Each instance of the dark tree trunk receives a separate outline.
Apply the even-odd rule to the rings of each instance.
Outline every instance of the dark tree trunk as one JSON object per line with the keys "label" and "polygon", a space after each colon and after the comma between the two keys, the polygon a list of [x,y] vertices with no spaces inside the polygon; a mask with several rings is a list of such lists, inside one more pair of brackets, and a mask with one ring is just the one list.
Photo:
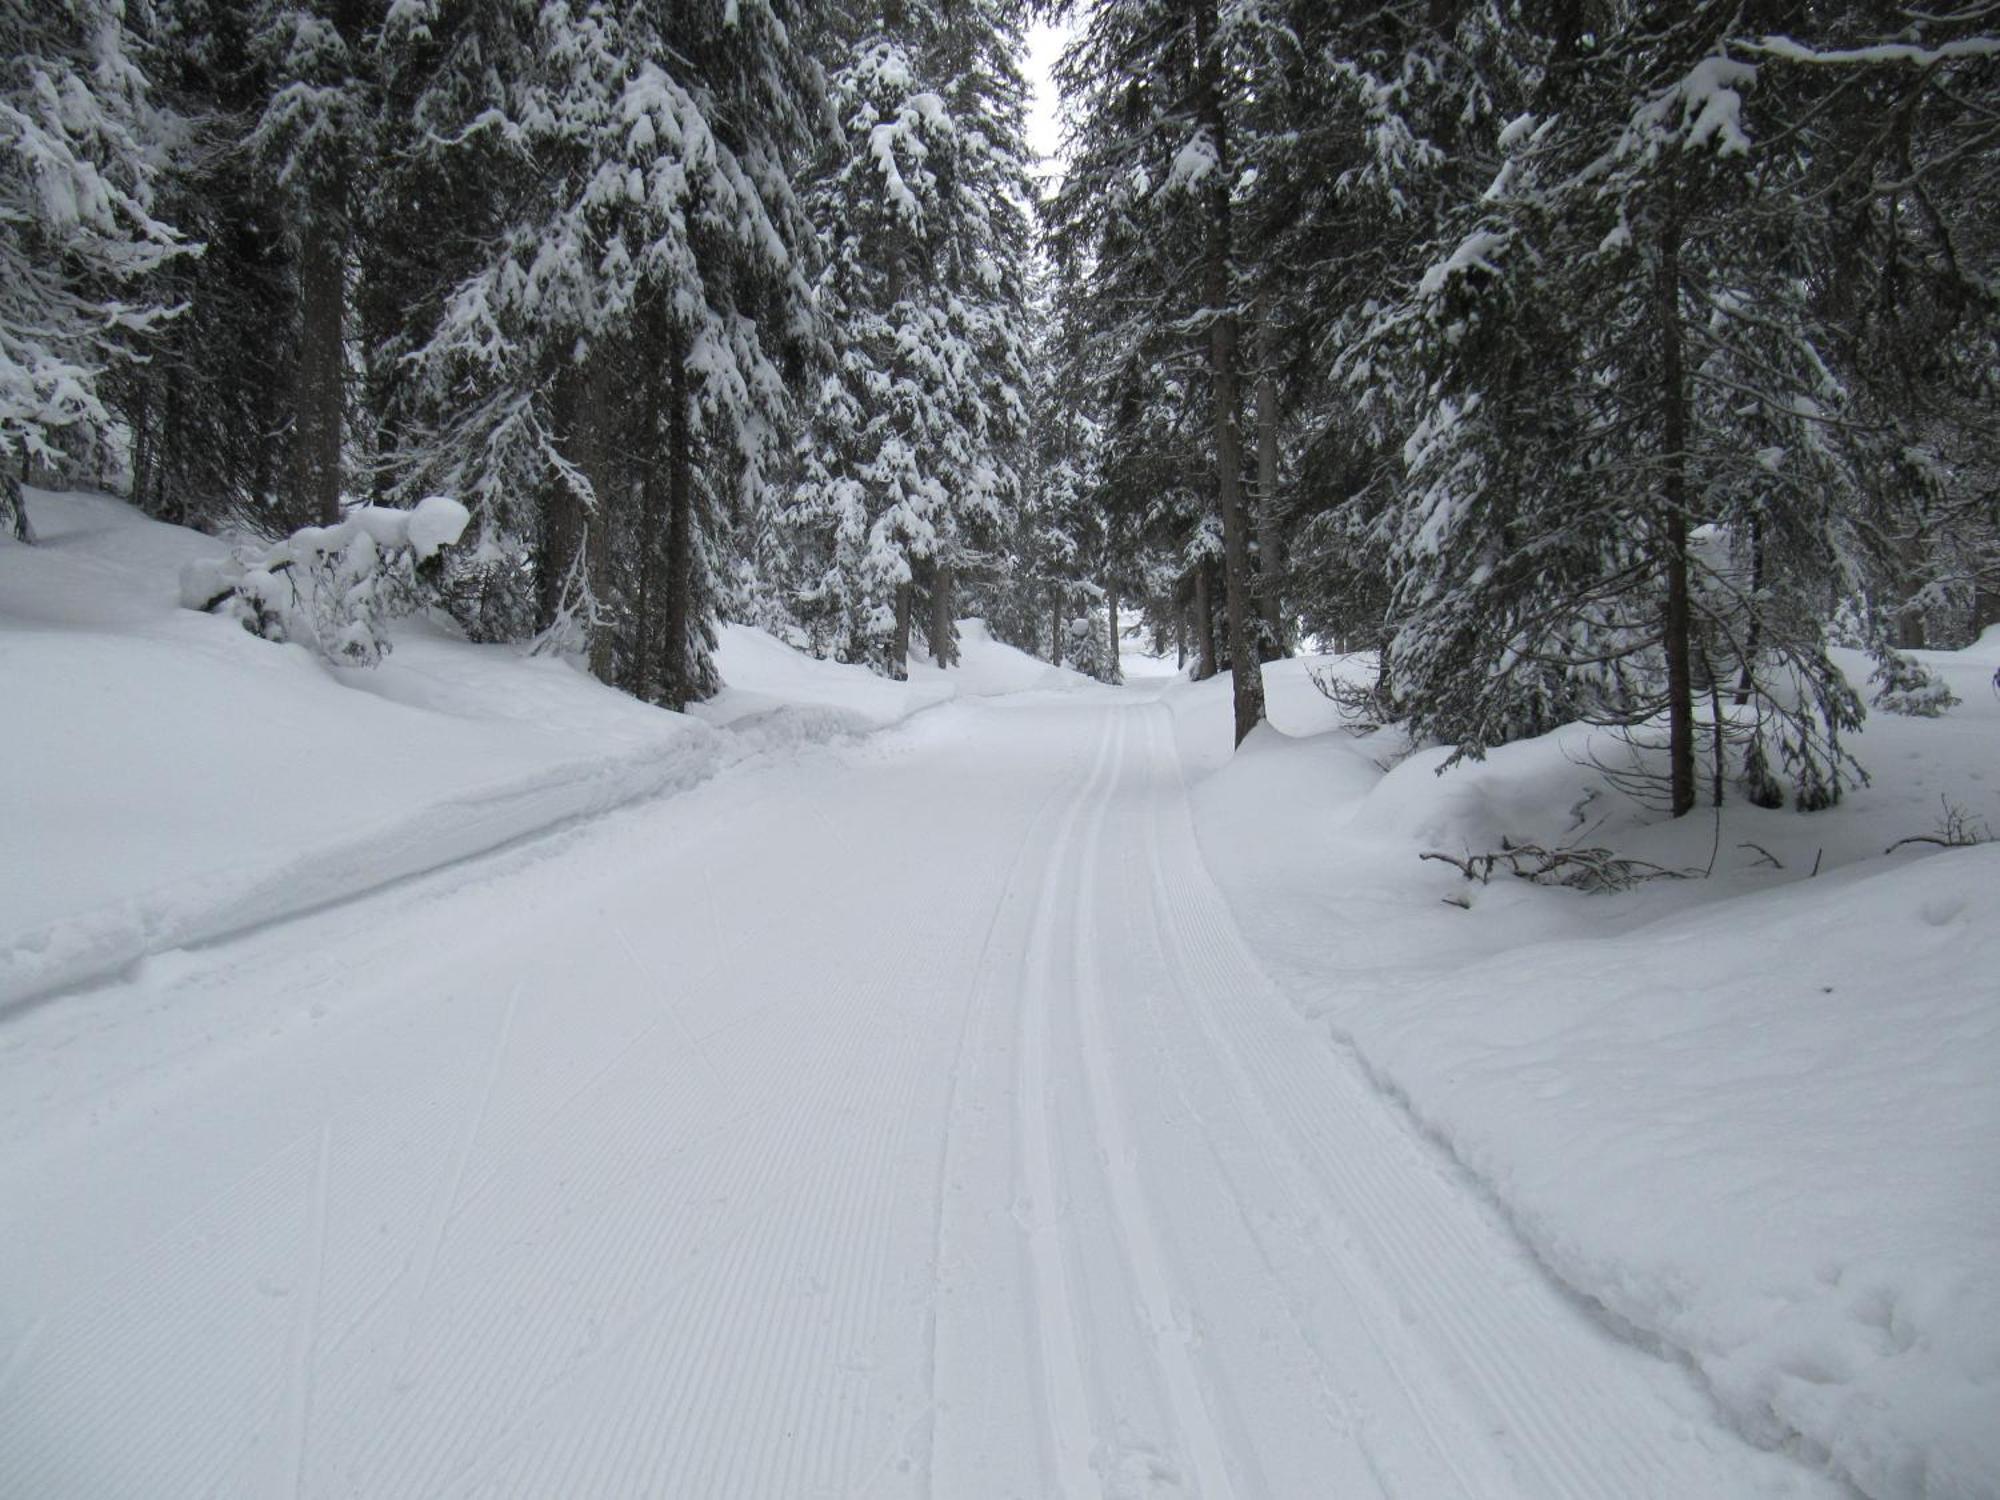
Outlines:
{"label": "dark tree trunk", "polygon": [[899,682],[908,678],[912,627],[914,584],[908,580],[897,586],[894,598],[894,627],[890,648],[889,675]]}
{"label": "dark tree trunk", "polygon": [[1052,587],[1050,604],[1051,638],[1050,661],[1059,667],[1065,661],[1064,646],[1066,635],[1064,616],[1064,598],[1060,586]]}
{"label": "dark tree trunk", "polygon": [[[152,513],[175,523],[185,523],[189,513],[189,497],[184,493],[170,490],[170,479],[179,472],[184,450],[184,434],[185,400],[183,382],[170,379],[166,384],[160,434],[155,446],[152,485]],[[260,451],[268,464],[269,442],[260,443]]]}
{"label": "dark tree trunk", "polygon": [[[612,464],[607,355],[600,347],[585,356],[577,432],[578,461],[593,489],[593,505],[586,521],[585,564],[592,599],[601,613],[609,609],[611,582],[614,469]],[[589,651],[590,670],[597,679],[609,683],[613,678],[615,637],[610,620],[601,616],[591,624]]]}
{"label": "dark tree trunk", "polygon": [[953,602],[954,572],[948,564],[939,562],[934,571],[931,595],[930,643],[933,656],[939,668],[948,668],[956,664],[958,659]]}
{"label": "dark tree trunk", "polygon": [[1237,318],[1233,308],[1233,255],[1230,194],[1232,176],[1222,94],[1222,65],[1215,0],[1200,0],[1195,15],[1198,64],[1196,115],[1215,152],[1216,166],[1207,192],[1203,298],[1210,317],[1210,367],[1219,506],[1223,525],[1225,610],[1231,671],[1235,742],[1239,744],[1264,716],[1261,666],[1251,638],[1248,539],[1242,496],[1241,402]]}
{"label": "dark tree trunk", "polygon": [[[19,542],[31,545],[36,541],[26,506],[24,491],[29,471],[29,464],[26,447],[24,442],[20,448],[18,474],[10,465],[4,479],[4,495],[0,495],[11,513],[13,533]],[[4,447],[0,447],[0,454],[10,458],[5,452]]]}
{"label": "dark tree trunk", "polygon": [[1122,666],[1121,637],[1119,621],[1118,595],[1114,585],[1107,589],[1110,643],[1110,676],[1113,681],[1122,681]]}
{"label": "dark tree trunk", "polygon": [[135,382],[135,392],[126,412],[133,443],[131,501],[142,513],[157,516],[152,493],[154,472],[157,466],[157,446],[153,413],[152,388],[149,380]]}
{"label": "dark tree trunk", "polygon": [[1193,623],[1196,635],[1196,681],[1206,680],[1216,675],[1218,668],[1215,637],[1210,564],[1205,557],[1195,570],[1193,601]]}
{"label": "dark tree trunk", "polygon": [[1283,607],[1284,565],[1278,510],[1278,465],[1277,398],[1269,314],[1260,311],[1258,330],[1256,404],[1258,487],[1258,559],[1257,578],[1263,623],[1271,654],[1281,657],[1290,654]]}
{"label": "dark tree trunk", "polygon": [[[546,478],[542,500],[542,526],[536,563],[537,629],[546,632],[557,624],[566,606],[574,609],[576,585],[581,581],[579,566],[587,522],[583,503],[566,477],[552,472]],[[581,377],[573,363],[558,371],[550,392],[552,426],[572,463],[577,459]]]}
{"label": "dark tree trunk", "polygon": [[[659,661],[663,631],[660,619],[664,586],[662,574],[662,505],[659,431],[662,418],[660,370],[650,369],[644,372],[644,397],[640,403],[638,560],[630,690],[648,701],[659,701],[659,675],[655,664]],[[658,357],[655,342],[652,357]]]}
{"label": "dark tree trunk", "polygon": [[1187,663],[1188,612],[1184,603],[1176,607],[1175,622],[1175,637],[1177,670],[1185,671]]}
{"label": "dark tree trunk", "polygon": [[693,559],[696,537],[692,465],[692,439],[685,337],[677,326],[668,343],[668,516],[664,652],[661,677],[663,703],[680,710],[700,696],[691,648]]}
{"label": "dark tree trunk", "polygon": [[1669,733],[1669,788],[1671,812],[1678,818],[1692,810],[1696,802],[1696,758],[1692,660],[1692,628],[1688,546],[1688,493],[1687,478],[1689,418],[1682,332],[1679,316],[1680,277],[1679,266],[1680,224],[1671,211],[1662,232],[1656,294],[1661,339],[1664,461],[1663,508],[1659,529],[1665,590],[1663,644],[1666,662]]}
{"label": "dark tree trunk", "polygon": [[327,217],[308,225],[301,233],[298,268],[300,329],[293,441],[294,500],[301,520],[325,526],[339,522],[344,383],[345,237],[335,218]]}
{"label": "dark tree trunk", "polygon": [[1763,529],[1761,520],[1754,512],[1750,520],[1751,566],[1750,615],[1740,673],[1734,700],[1735,705],[1741,707],[1748,703],[1755,686],[1757,662],[1761,653],[1762,633],[1761,598],[1764,581],[1765,561]]}

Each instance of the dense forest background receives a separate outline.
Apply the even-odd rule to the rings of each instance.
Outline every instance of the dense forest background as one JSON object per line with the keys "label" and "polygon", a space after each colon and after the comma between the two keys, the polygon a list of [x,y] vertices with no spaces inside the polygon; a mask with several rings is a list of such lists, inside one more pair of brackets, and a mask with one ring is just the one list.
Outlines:
{"label": "dense forest background", "polygon": [[[243,536],[246,562],[197,603],[299,639],[272,588],[311,594],[331,654],[370,659],[373,614],[418,602],[444,608],[472,638],[570,653],[606,682],[675,708],[713,693],[716,621],[758,623],[814,651],[900,676],[913,650],[951,663],[955,618],[977,613],[1016,645],[1115,678],[1120,628],[1140,624],[1199,675],[1232,673],[1238,739],[1262,716],[1258,663],[1306,645],[1374,651],[1380,669],[1347,709],[1470,754],[1577,719],[1625,727],[1653,760],[1670,811],[1729,796],[1824,807],[1857,772],[1842,745],[1866,706],[1937,713],[1949,697],[1904,651],[1963,643],[2000,617],[2000,5],[1436,1],[1110,0],[1033,12],[1066,23],[1064,170],[1044,195],[1024,139],[1023,10],[994,0],[19,0],[0,9],[0,431],[15,535],[34,535],[22,481],[110,486],[156,517]],[[441,551],[358,519],[440,494],[464,506],[467,525]],[[1833,644],[1867,647],[1879,666],[1864,695],[1829,658]]]}

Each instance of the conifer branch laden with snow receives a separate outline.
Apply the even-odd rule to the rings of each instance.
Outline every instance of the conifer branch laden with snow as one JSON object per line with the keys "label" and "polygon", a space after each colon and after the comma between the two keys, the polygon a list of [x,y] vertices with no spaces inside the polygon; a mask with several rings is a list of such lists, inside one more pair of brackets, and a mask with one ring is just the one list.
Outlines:
{"label": "conifer branch laden with snow", "polygon": [[183,607],[238,619],[245,629],[270,641],[301,644],[326,660],[342,666],[376,666],[392,647],[386,631],[391,620],[441,602],[441,553],[460,542],[471,519],[466,507],[448,497],[430,496],[410,510],[359,506],[332,526],[309,526],[268,548],[245,546],[227,560],[190,563],[181,572],[180,595]]}

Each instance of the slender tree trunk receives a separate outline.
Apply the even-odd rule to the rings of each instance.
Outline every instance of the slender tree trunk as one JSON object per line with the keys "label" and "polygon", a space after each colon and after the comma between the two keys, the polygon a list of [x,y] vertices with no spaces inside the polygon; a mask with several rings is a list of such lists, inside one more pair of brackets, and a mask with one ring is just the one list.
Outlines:
{"label": "slender tree trunk", "polygon": [[293,475],[296,502],[303,517],[319,525],[335,525],[340,519],[341,451],[344,397],[345,235],[337,217],[328,215],[308,224],[301,234],[298,270],[300,337],[294,422]]}
{"label": "slender tree trunk", "polygon": [[1216,675],[1218,668],[1216,649],[1211,581],[1211,566],[1205,557],[1197,566],[1194,583],[1193,622],[1196,634],[1196,665],[1195,680],[1204,681]]}
{"label": "slender tree trunk", "polygon": [[676,326],[668,343],[668,518],[664,652],[661,676],[664,703],[679,710],[699,696],[691,650],[693,554],[696,545],[686,341],[683,331]]}
{"label": "slender tree trunk", "polygon": [[[663,592],[661,520],[662,502],[658,436],[662,417],[661,394],[662,371],[648,368],[643,375],[644,397],[640,403],[639,458],[639,506],[637,591],[631,663],[631,691],[648,701],[659,701],[659,675],[655,664],[660,658],[663,630],[659,619]],[[646,341],[657,358],[658,341]]]}
{"label": "slender tree trunk", "polygon": [[1676,818],[1692,810],[1696,802],[1696,758],[1692,660],[1692,629],[1688,545],[1688,486],[1689,411],[1680,316],[1680,224],[1671,209],[1661,237],[1656,299],[1661,338],[1664,460],[1663,513],[1659,530],[1665,588],[1663,647],[1666,660],[1669,731],[1669,786],[1671,811]]}
{"label": "slender tree trunk", "polygon": [[610,604],[614,478],[611,454],[607,355],[600,346],[589,351],[582,366],[577,421],[577,460],[592,488],[592,503],[585,522],[585,571],[591,599],[597,613],[589,630],[589,664],[592,675],[608,684],[614,673],[615,634],[606,613]]}
{"label": "slender tree trunk", "polygon": [[1204,300],[1210,319],[1210,367],[1219,504],[1224,534],[1225,607],[1232,682],[1235,742],[1239,744],[1264,716],[1261,665],[1251,639],[1248,542],[1242,495],[1241,403],[1237,318],[1233,305],[1234,290],[1230,187],[1232,175],[1222,96],[1221,61],[1215,0],[1200,0],[1195,15],[1198,67],[1196,113],[1217,159],[1207,194],[1204,264]]}
{"label": "slender tree trunk", "polygon": [[[546,478],[542,500],[541,535],[536,561],[537,631],[546,632],[556,626],[566,605],[576,606],[570,592],[580,579],[579,565],[587,521],[582,501],[566,478],[551,471]],[[580,416],[580,373],[573,364],[559,369],[550,389],[551,422],[566,454],[573,464],[578,459]]]}
{"label": "slender tree trunk", "polygon": [[133,444],[131,501],[143,514],[158,515],[151,502],[151,482],[157,459],[157,448],[154,429],[152,391],[149,380],[143,379],[136,382],[135,394],[127,412]]}
{"label": "slender tree trunk", "polygon": [[[36,540],[25,502],[25,487],[29,474],[28,451],[24,440],[19,447],[18,474],[10,467],[4,478],[4,498],[7,508],[11,511],[13,533],[20,543],[32,545]],[[0,447],[0,454],[5,452],[4,447]]]}
{"label": "slender tree trunk", "polygon": [[914,584],[910,580],[897,585],[894,598],[894,623],[889,665],[891,678],[900,681],[908,679],[912,626]]}
{"label": "slender tree trunk", "polygon": [[1765,569],[1764,539],[1761,518],[1753,513],[1749,522],[1752,565],[1750,595],[1750,613],[1743,658],[1734,700],[1736,706],[1741,707],[1748,703],[1755,685],[1756,665],[1761,653],[1763,625],[1761,607],[1761,599]]}
{"label": "slender tree trunk", "polygon": [[1064,597],[1060,586],[1053,586],[1051,590],[1051,648],[1050,659],[1053,665],[1062,665],[1065,659],[1063,647],[1066,634],[1064,618]]}
{"label": "slender tree trunk", "polygon": [[935,566],[931,597],[930,642],[934,659],[940,668],[948,668],[956,664],[958,659],[953,599],[954,573],[949,564],[941,561]]}
{"label": "slender tree trunk", "polygon": [[[183,495],[169,496],[169,477],[180,470],[180,457],[185,439],[183,430],[184,404],[181,381],[170,380],[165,383],[164,409],[154,450],[151,513],[177,523],[185,522],[187,515],[187,498]],[[268,480],[268,458],[270,446],[267,440],[259,445],[259,475]],[[269,493],[267,482],[256,497],[260,501]]]}
{"label": "slender tree trunk", "polygon": [[1177,606],[1175,616],[1176,671],[1185,671],[1187,663],[1188,610],[1184,603]]}
{"label": "slender tree trunk", "polygon": [[1122,681],[1122,666],[1121,635],[1119,621],[1118,595],[1115,585],[1107,589],[1110,641],[1110,681]]}
{"label": "slender tree trunk", "polygon": [[1260,308],[1258,320],[1256,402],[1258,486],[1258,561],[1257,576],[1264,628],[1272,654],[1281,657],[1289,654],[1283,602],[1284,588],[1284,564],[1278,510],[1278,433],[1277,398],[1269,311]]}

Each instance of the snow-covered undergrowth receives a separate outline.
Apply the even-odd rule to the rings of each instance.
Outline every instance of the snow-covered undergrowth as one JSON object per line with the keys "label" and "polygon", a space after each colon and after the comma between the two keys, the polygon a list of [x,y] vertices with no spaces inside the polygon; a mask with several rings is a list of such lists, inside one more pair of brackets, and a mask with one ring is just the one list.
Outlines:
{"label": "snow-covered undergrowth", "polygon": [[[2000,1171],[2000,847],[1886,846],[1947,821],[2000,834],[2000,635],[1962,653],[1919,653],[1964,701],[1941,720],[1874,715],[1854,747],[1874,779],[1831,811],[1808,815],[1733,805],[1674,823],[1619,796],[1586,764],[1590,735],[1574,728],[1437,775],[1442,750],[1395,760],[1388,745],[1344,733],[1297,661],[1267,670],[1272,718],[1229,760],[1227,681],[1171,689],[1205,854],[1270,970],[1477,1180],[1554,1275],[1608,1311],[1609,1322],[1691,1360],[1731,1419],[1762,1443],[1793,1446],[1879,1500],[2000,1494]],[[1483,887],[1419,853],[1488,851],[1502,840],[1595,844],[1676,869],[1715,867],[1711,878],[1655,881],[1624,895],[1588,895],[1499,876]]]}
{"label": "snow-covered undergrowth", "polygon": [[422,618],[395,622],[391,650],[378,667],[332,668],[300,647],[259,640],[231,620],[178,607],[182,568],[227,558],[223,542],[144,519],[124,503],[97,495],[30,493],[41,545],[0,544],[0,690],[12,725],[0,809],[8,852],[0,881],[0,1006],[108,975],[141,958],[255,926],[498,847],[569,820],[691,785],[751,756],[890,725],[955,695],[1074,684],[1075,678],[990,640],[976,621],[964,626],[966,667],[948,674],[918,666],[907,684],[805,657],[754,629],[725,626],[718,661],[729,688],[693,715],[667,713],[610,690],[564,662],[469,644]]}

